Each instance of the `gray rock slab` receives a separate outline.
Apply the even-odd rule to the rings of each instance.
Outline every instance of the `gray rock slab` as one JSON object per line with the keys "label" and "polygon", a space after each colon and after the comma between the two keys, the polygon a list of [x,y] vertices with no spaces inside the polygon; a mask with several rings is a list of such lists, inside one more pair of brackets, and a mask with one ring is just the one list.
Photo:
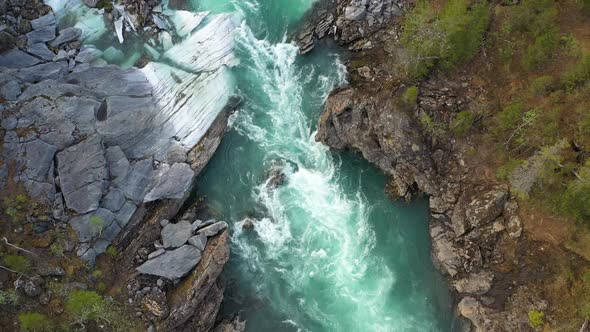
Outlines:
{"label": "gray rock slab", "polygon": [[193,231],[197,230],[203,222],[203,221],[198,219],[196,220],[192,223],[192,225]]}
{"label": "gray rock slab", "polygon": [[146,195],[144,199],[144,203],[162,199],[180,199],[185,196],[192,183],[194,172],[188,164],[184,163],[175,163],[156,180],[156,184]]}
{"label": "gray rock slab", "polygon": [[76,55],[75,60],[76,62],[87,63],[91,62],[98,58],[102,55],[101,51],[91,46],[83,46],[78,54]]}
{"label": "gray rock slab", "polygon": [[152,91],[152,86],[143,73],[134,68],[124,70],[112,65],[100,67],[92,67],[86,70],[69,74],[65,80],[77,80],[81,86],[96,92],[105,96],[134,96],[138,97],[151,95]]}
{"label": "gray rock slab", "polygon": [[201,253],[196,247],[189,245],[185,245],[173,251],[167,251],[163,254],[153,259],[149,260],[137,268],[140,273],[158,276],[171,280],[179,279],[186,275],[197,265],[201,258]]}
{"label": "gray rock slab", "polygon": [[48,173],[53,164],[53,159],[57,150],[56,146],[48,144],[41,140],[38,139],[25,143],[25,150],[26,166],[25,173],[29,179],[42,182],[48,182]]}
{"label": "gray rock slab", "polygon": [[166,250],[162,248],[161,248],[157,250],[153,252],[151,252],[148,256],[148,260],[159,256],[165,253]]}
{"label": "gray rock slab", "polygon": [[125,197],[123,193],[120,189],[116,188],[111,188],[107,194],[103,198],[101,202],[101,206],[114,212],[120,210],[123,205],[124,205],[126,201]]}
{"label": "gray rock slab", "polygon": [[189,244],[194,246],[200,250],[201,251],[203,251],[205,249],[207,242],[207,236],[203,234],[198,234],[200,235],[196,235],[190,238],[188,241]]}
{"label": "gray rock slab", "polygon": [[62,78],[67,74],[68,70],[68,64],[65,62],[49,62],[35,65],[31,67],[23,68],[12,73],[11,74],[25,81],[33,83],[39,82],[50,79],[56,80]]}
{"label": "gray rock slab", "polygon": [[198,235],[202,234],[208,237],[214,236],[215,235],[219,233],[228,227],[227,223],[223,221],[219,221],[219,222],[213,224],[209,226],[199,229],[197,232]]}
{"label": "gray rock slab", "polygon": [[20,95],[21,95],[22,91],[19,84],[16,80],[11,80],[13,81],[1,82],[0,83],[0,98],[7,100],[13,101],[17,100]]}
{"label": "gray rock slab", "polygon": [[145,159],[137,162],[132,166],[124,180],[122,182],[120,186],[127,198],[133,201],[137,204],[141,204],[145,195],[149,189],[148,186],[151,183],[153,170],[153,161],[150,159]]}
{"label": "gray rock slab", "polygon": [[35,19],[30,22],[33,29],[38,29],[47,26],[56,24],[56,19],[53,13],[50,13],[43,16],[39,17]]}
{"label": "gray rock slab", "polygon": [[38,57],[48,61],[50,61],[55,57],[55,53],[49,49],[45,43],[37,43],[27,46],[27,52]]}
{"label": "gray rock slab", "polygon": [[0,67],[13,68],[17,69],[29,67],[40,63],[41,61],[34,57],[20,50],[16,49],[12,49],[8,51],[0,54]]}
{"label": "gray rock slab", "polygon": [[72,218],[69,223],[73,229],[77,232],[79,242],[87,242],[100,237],[107,227],[112,226],[115,216],[110,210],[100,208],[93,212]]}
{"label": "gray rock slab", "polygon": [[79,213],[85,213],[97,209],[101,198],[107,177],[106,161],[100,137],[96,136],[92,136],[76,145],[70,147],[58,153],[57,157],[58,163],[58,170],[61,186],[67,206]]}
{"label": "gray rock slab", "polygon": [[190,223],[186,221],[181,221],[175,224],[169,223],[162,229],[161,234],[163,244],[165,248],[174,248],[179,247],[185,244],[189,239],[192,235],[192,227]]}
{"label": "gray rock slab", "polygon": [[64,43],[66,43],[74,40],[78,38],[79,38],[82,33],[82,30],[78,28],[74,27],[69,27],[71,28],[66,28],[62,30],[60,30],[59,35],[55,39],[51,41],[50,45],[53,47],[56,47]]}
{"label": "gray rock slab", "polygon": [[51,26],[46,26],[32,31],[26,34],[27,40],[27,45],[31,45],[42,42],[47,42],[55,39],[55,33],[56,25],[49,25]]}
{"label": "gray rock slab", "polygon": [[106,156],[109,166],[109,170],[111,178],[124,178],[127,174],[130,168],[130,164],[124,153],[119,146],[111,146],[106,151]]}
{"label": "gray rock slab", "polygon": [[115,215],[117,223],[123,228],[127,225],[130,220],[137,209],[136,205],[129,201],[127,201]]}
{"label": "gray rock slab", "polygon": [[216,222],[214,219],[209,219],[209,220],[202,222],[198,225],[196,226],[198,230],[199,229],[204,228],[213,224]]}

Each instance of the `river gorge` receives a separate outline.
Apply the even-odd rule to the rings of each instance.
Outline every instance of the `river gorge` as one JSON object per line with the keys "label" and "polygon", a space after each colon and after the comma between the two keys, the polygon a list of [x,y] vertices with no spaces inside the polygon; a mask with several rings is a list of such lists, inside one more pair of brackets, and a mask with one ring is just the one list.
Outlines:
{"label": "river gorge", "polygon": [[[317,120],[326,99],[331,90],[346,83],[346,74],[337,49],[324,44],[307,56],[299,56],[297,47],[287,42],[292,26],[312,4],[308,1],[292,1],[287,3],[238,1],[231,4],[246,17],[237,35],[239,64],[235,69],[238,89],[245,101],[230,118],[231,130],[198,181],[198,193],[206,197],[206,202],[226,220],[232,220],[232,256],[226,268],[226,275],[233,284],[226,294],[226,306],[243,310],[249,331],[449,331],[452,314],[451,300],[445,284],[431,264],[427,206],[423,199],[407,204],[390,202],[383,190],[385,179],[377,169],[350,153],[332,153],[314,138]],[[274,167],[284,173],[284,185],[272,186],[266,178]],[[253,230],[244,229],[244,221],[248,217],[255,218]]]}
{"label": "river gorge", "polygon": [[[492,331],[487,324],[528,324],[499,309],[511,292],[515,292],[502,273],[518,266],[517,244],[523,231],[517,204],[505,185],[494,181],[476,181],[465,164],[466,155],[454,138],[438,141],[419,123],[428,112],[453,113],[477,99],[466,77],[456,83],[432,77],[420,82],[420,89],[395,80],[391,43],[398,42],[400,18],[412,5],[388,0],[192,0],[144,1],[46,0],[13,33],[19,36],[0,44],[0,94],[2,122],[0,178],[5,194],[2,218],[26,219],[31,225],[24,229],[14,222],[2,225],[3,234],[14,234],[20,247],[34,242],[34,252],[9,244],[2,257],[32,255],[34,278],[19,270],[6,270],[23,276],[0,277],[26,292],[26,306],[12,306],[0,318],[11,322],[22,307],[34,308],[38,297],[59,295],[59,315],[52,306],[42,309],[43,315],[58,316],[66,310],[65,326],[85,327],[86,321],[67,322],[74,314],[64,305],[76,291],[92,292],[110,305],[87,305],[92,309],[110,307],[135,318],[147,331],[377,331],[460,331],[469,329],[460,315],[469,319],[479,331]],[[107,314],[89,319],[120,331]],[[541,299],[522,297],[533,309],[547,307]],[[80,290],[55,291],[56,281]],[[415,94],[405,106],[402,101],[413,87]],[[21,10],[19,3],[11,3],[8,10]],[[73,267],[69,255],[81,263]]]}

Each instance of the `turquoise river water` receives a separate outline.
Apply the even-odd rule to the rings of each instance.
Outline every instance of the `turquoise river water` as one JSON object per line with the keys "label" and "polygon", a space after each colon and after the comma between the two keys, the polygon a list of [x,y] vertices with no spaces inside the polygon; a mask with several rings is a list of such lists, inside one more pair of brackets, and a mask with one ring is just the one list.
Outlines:
{"label": "turquoise river water", "polygon": [[[247,331],[450,331],[452,322],[451,300],[444,282],[432,266],[427,223],[427,201],[421,200],[408,204],[391,202],[384,194],[384,176],[375,168],[355,155],[330,152],[328,148],[313,140],[316,123],[327,95],[333,88],[346,83],[346,74],[337,49],[328,45],[320,45],[309,55],[299,57],[296,47],[286,42],[288,34],[312,4],[312,0],[194,0],[193,9],[217,12],[239,11],[246,20],[236,36],[241,64],[235,68],[236,83],[244,102],[230,118],[231,130],[198,182],[198,194],[204,197],[215,215],[229,221],[232,235],[232,256],[224,274],[229,284],[223,310],[228,313],[239,310],[247,322]],[[285,184],[274,190],[268,189],[266,183],[268,172],[274,165],[282,165],[286,176]],[[258,220],[252,230],[243,230],[243,220],[250,216]]]}

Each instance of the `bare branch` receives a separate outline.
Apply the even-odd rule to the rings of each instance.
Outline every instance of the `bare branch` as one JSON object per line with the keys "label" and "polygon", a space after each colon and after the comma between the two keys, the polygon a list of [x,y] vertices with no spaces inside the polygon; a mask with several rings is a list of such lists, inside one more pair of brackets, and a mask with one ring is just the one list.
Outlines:
{"label": "bare branch", "polygon": [[6,237],[3,237],[4,242],[5,240],[6,245],[10,246],[16,249],[27,253],[33,256],[37,256],[36,254],[30,251],[12,244],[10,243],[9,242]]}

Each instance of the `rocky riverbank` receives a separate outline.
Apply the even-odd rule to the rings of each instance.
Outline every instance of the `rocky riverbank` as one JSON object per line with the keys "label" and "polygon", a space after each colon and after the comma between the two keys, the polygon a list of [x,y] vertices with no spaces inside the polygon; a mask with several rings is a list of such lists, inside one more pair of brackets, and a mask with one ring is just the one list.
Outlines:
{"label": "rocky riverbank", "polygon": [[[198,25],[208,13],[201,13],[198,20],[193,13],[164,9],[158,3],[112,4],[114,10],[94,1],[70,2],[62,8],[57,3],[53,8],[38,1],[15,1],[1,2],[0,95],[1,126],[0,133],[0,184],[2,188],[3,216],[13,220],[2,225],[3,237],[2,304],[8,304],[5,294],[19,298],[24,286],[21,279],[35,281],[26,294],[25,304],[15,302],[1,317],[4,326],[13,326],[19,306],[57,317],[63,312],[66,293],[57,292],[49,286],[75,282],[83,289],[88,289],[88,280],[95,282],[101,292],[116,291],[118,299],[150,330],[183,331],[210,331],[215,327],[218,309],[223,298],[224,285],[219,276],[229,256],[229,242],[225,222],[201,222],[192,208],[178,215],[193,188],[195,179],[214,153],[226,131],[228,116],[236,105],[227,69],[235,64],[232,33],[240,21],[230,15],[217,15],[204,26]],[[141,68],[124,69],[104,63],[103,52],[92,46],[82,46],[93,38],[117,38],[121,43],[141,27],[144,33],[135,37],[156,41],[148,49],[149,58],[137,63]],[[73,9],[99,17],[97,26],[82,20],[73,26],[65,18]],[[238,331],[244,325],[237,319],[219,324],[221,331],[233,325]],[[8,263],[8,256],[19,262],[27,262],[26,269]],[[36,304],[55,303],[48,313]],[[175,19],[189,15],[190,27]],[[48,265],[60,273],[41,273]],[[110,269],[108,278],[99,268]]]}
{"label": "rocky riverbank", "polygon": [[[533,240],[523,228],[518,201],[511,193],[508,185],[489,175],[486,167],[473,158],[473,142],[424,126],[424,118],[449,123],[459,112],[474,109],[493,98],[482,84],[475,81],[464,71],[434,74],[408,84],[392,69],[395,50],[401,48],[400,37],[403,13],[412,6],[408,2],[350,0],[322,1],[309,17],[307,23],[294,38],[303,54],[310,52],[318,38],[332,38],[353,52],[347,64],[351,85],[333,91],[320,118],[316,140],[338,150],[356,150],[390,177],[386,190],[393,199],[409,200],[418,195],[427,195],[430,203],[430,234],[432,241],[432,258],[436,266],[447,278],[456,295],[457,313],[468,320],[475,331],[515,331],[532,330],[529,313],[551,311],[540,285],[540,277],[549,279],[552,273],[544,264],[559,262],[561,249],[548,249],[551,245]],[[545,317],[549,321],[557,322],[559,318]],[[533,256],[547,258],[535,260]]]}

